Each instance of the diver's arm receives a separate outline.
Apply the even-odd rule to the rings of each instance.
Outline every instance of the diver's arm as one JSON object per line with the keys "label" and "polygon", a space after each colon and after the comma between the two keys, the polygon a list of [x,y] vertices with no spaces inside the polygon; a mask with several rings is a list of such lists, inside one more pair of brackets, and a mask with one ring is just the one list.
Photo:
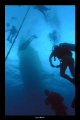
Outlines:
{"label": "diver's arm", "polygon": [[53,67],[55,67],[52,63],[52,59],[50,59],[54,56],[51,54],[49,58],[50,65]]}

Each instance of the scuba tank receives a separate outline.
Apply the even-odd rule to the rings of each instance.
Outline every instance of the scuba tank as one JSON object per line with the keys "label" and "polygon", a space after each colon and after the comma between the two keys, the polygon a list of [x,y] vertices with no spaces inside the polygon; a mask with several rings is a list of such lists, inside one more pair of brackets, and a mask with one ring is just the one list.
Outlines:
{"label": "scuba tank", "polygon": [[62,43],[58,45],[65,48],[68,50],[75,51],[75,44],[66,43]]}

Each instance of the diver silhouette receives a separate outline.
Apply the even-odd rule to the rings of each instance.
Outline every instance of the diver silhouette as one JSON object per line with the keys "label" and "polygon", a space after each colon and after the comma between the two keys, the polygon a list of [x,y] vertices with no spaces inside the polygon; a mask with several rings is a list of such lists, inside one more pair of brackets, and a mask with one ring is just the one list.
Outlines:
{"label": "diver silhouette", "polygon": [[[58,47],[57,44],[54,48],[54,49],[50,55],[49,60],[50,63],[52,67],[54,67],[59,68],[60,66],[60,76],[68,80],[74,84],[75,86],[75,72],[74,63],[74,59],[72,57],[72,52],[70,51],[75,51],[75,45],[74,44],[62,43],[61,44],[60,43]],[[59,59],[60,63],[60,65],[54,66],[52,63],[52,59],[51,59],[54,55],[54,61],[56,61],[55,57],[57,57]],[[72,76],[74,77],[72,78],[71,78],[66,74],[65,73],[67,66],[69,66],[70,71]]]}
{"label": "diver silhouette", "polygon": [[48,8],[43,5],[33,5],[33,8],[36,9],[37,9],[41,12],[42,12],[43,15],[47,17],[49,15],[46,15],[44,11],[50,10],[50,8]]}
{"label": "diver silhouette", "polygon": [[[17,32],[17,30],[15,26],[12,26],[12,28],[5,31],[5,32],[10,31],[10,33],[7,39],[11,44],[12,41],[13,36],[14,37]],[[10,37],[11,37],[11,38],[10,39]]]}
{"label": "diver silhouette", "polygon": [[38,38],[36,35],[32,35],[31,37],[20,46],[18,50],[21,51],[21,50],[25,50],[27,47],[35,37],[35,39]]}
{"label": "diver silhouette", "polygon": [[44,92],[46,96],[48,96],[45,100],[45,104],[47,105],[51,104],[52,108],[51,107],[52,111],[55,110],[57,116],[60,115],[60,116],[63,115],[67,116],[66,110],[67,108],[63,103],[64,98],[62,97],[61,96],[61,95],[57,93],[52,91],[51,94],[49,90],[45,90]]}

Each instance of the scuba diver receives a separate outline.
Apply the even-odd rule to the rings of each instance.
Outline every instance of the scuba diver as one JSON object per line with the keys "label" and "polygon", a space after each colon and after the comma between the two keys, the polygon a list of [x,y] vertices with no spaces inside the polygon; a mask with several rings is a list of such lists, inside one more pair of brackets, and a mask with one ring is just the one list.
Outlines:
{"label": "scuba diver", "polygon": [[27,47],[31,42],[34,38],[39,38],[35,35],[32,35],[29,39],[20,46],[18,50],[21,51],[21,50],[25,50]]}
{"label": "scuba diver", "polygon": [[51,104],[52,108],[51,107],[52,111],[55,109],[56,115],[66,115],[67,116],[66,110],[67,108],[63,103],[64,98],[62,97],[61,96],[61,95],[52,91],[51,94],[49,90],[45,90],[44,92],[46,96],[48,96],[45,100],[45,104],[47,105]]}
{"label": "scuba diver", "polygon": [[[13,36],[14,37],[17,32],[17,30],[15,26],[12,26],[12,28],[5,31],[5,32],[10,31],[10,33],[7,39],[11,44],[12,41]],[[11,37],[11,38],[10,39],[10,37]]]}
{"label": "scuba diver", "polygon": [[[58,47],[57,44],[54,48],[54,49],[50,55],[49,60],[50,63],[52,67],[54,67],[59,68],[60,66],[60,76],[68,80],[74,84],[75,86],[75,72],[74,63],[74,59],[72,57],[72,52],[70,51],[75,51],[75,45],[74,44],[62,43],[61,44],[60,43]],[[57,57],[60,61],[60,65],[54,66],[52,63],[52,59],[51,59],[54,55],[54,61],[56,61],[55,57]],[[65,71],[66,69],[68,65],[70,70],[72,76],[74,77],[72,78],[70,78],[66,73],[65,75]]]}
{"label": "scuba diver", "polygon": [[33,5],[33,8],[36,9],[37,9],[41,12],[42,12],[43,15],[47,17],[49,15],[47,15],[43,12],[51,9],[49,8],[48,8],[43,5]]}

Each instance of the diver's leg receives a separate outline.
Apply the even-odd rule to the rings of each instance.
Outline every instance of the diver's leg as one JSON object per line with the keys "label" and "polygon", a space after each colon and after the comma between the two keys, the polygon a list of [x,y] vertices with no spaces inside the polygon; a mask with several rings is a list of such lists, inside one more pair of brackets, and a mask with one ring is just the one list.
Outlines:
{"label": "diver's leg", "polygon": [[10,41],[10,43],[12,43],[12,39],[14,36],[14,34],[12,34]]}
{"label": "diver's leg", "polygon": [[60,76],[64,78],[69,80],[71,82],[72,79],[66,74],[65,75],[66,67],[67,69],[69,59],[67,55],[65,55],[62,60],[62,63],[60,69]]}
{"label": "diver's leg", "polygon": [[43,10],[39,10],[43,13],[43,15],[47,17],[47,16],[44,12]]}
{"label": "diver's leg", "polygon": [[69,68],[72,76],[75,77],[75,71],[74,64],[74,60],[71,56],[70,60],[71,59],[69,64]]}
{"label": "diver's leg", "polygon": [[69,67],[70,71],[72,76],[74,77],[71,82],[74,84],[75,84],[75,70],[74,63],[74,59],[72,57],[70,58]]}
{"label": "diver's leg", "polygon": [[40,11],[47,17],[49,14],[49,12],[47,15],[43,12],[51,9],[44,6],[43,10]]}
{"label": "diver's leg", "polygon": [[43,16],[44,14],[47,18],[47,16],[42,10]]}
{"label": "diver's leg", "polygon": [[10,38],[11,34],[10,33],[7,39],[9,42]]}
{"label": "diver's leg", "polygon": [[42,8],[46,11],[51,9],[44,6],[44,8]]}

